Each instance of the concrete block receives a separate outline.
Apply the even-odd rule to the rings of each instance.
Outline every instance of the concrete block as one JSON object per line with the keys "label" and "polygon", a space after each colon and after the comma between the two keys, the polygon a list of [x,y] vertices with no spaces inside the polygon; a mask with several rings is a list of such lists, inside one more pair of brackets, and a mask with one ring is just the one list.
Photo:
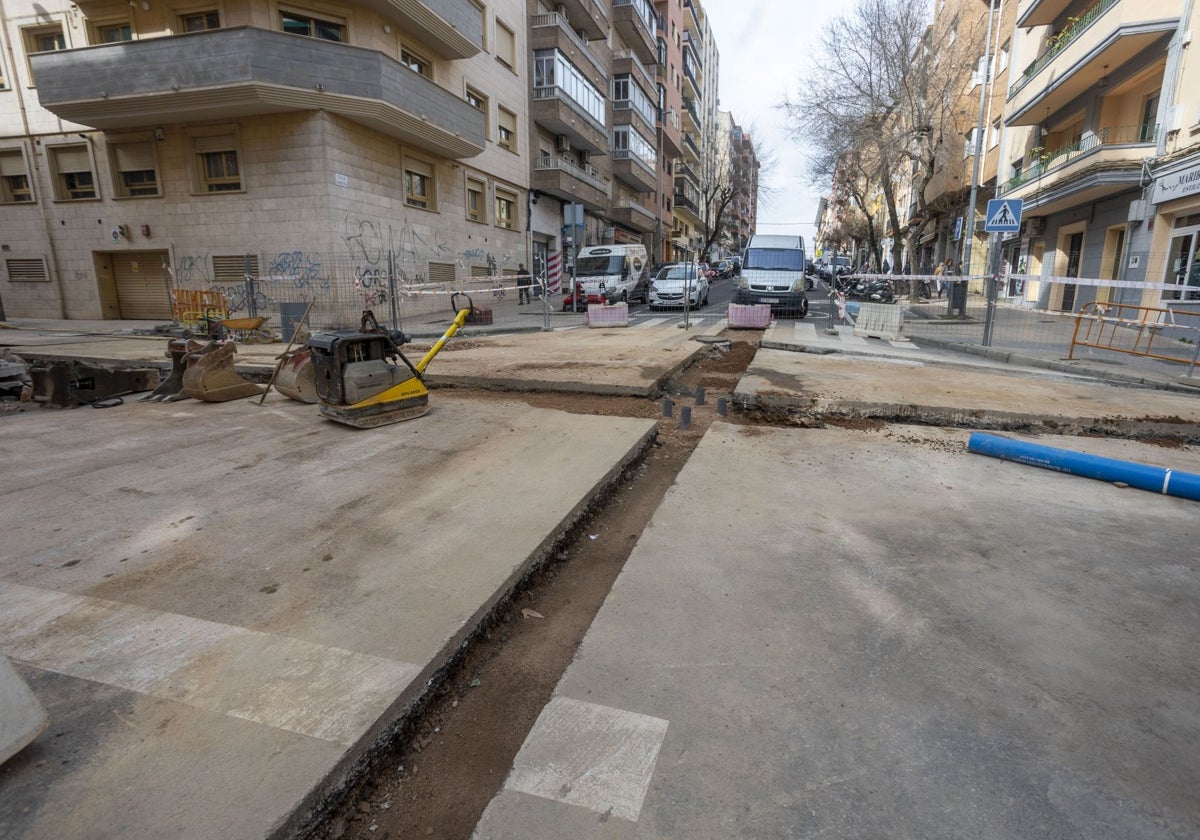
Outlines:
{"label": "concrete block", "polygon": [[729,328],[763,329],[769,326],[771,318],[770,305],[766,304],[744,305],[730,304],[728,311]]}
{"label": "concrete block", "polygon": [[902,331],[903,307],[893,304],[871,303],[862,303],[856,320],[854,334],[859,337],[873,337],[889,340],[898,340]]}
{"label": "concrete block", "polygon": [[34,740],[48,726],[49,718],[40,702],[4,655],[0,655],[0,765],[6,761]]}
{"label": "concrete block", "polygon": [[588,327],[611,327],[622,326],[627,327],[629,323],[629,312],[627,303],[620,303],[612,305],[588,304]]}

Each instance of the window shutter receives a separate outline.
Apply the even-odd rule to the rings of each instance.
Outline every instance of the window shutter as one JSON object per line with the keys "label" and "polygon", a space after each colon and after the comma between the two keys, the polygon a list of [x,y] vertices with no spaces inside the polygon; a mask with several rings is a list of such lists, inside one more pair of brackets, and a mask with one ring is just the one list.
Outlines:
{"label": "window shutter", "polygon": [[433,178],[433,166],[424,161],[409,157],[405,157],[405,170],[430,178]]}
{"label": "window shutter", "polygon": [[514,33],[504,25],[498,22],[496,27],[497,35],[496,56],[510,66],[511,66],[516,54]]}
{"label": "window shutter", "polygon": [[197,154],[215,152],[236,151],[236,147],[233,135],[214,135],[193,138],[194,147]]}
{"label": "window shutter", "polygon": [[428,265],[428,278],[431,283],[453,284],[455,280],[455,265],[452,263],[442,263],[430,262]]}
{"label": "window shutter", "polygon": [[87,172],[91,171],[91,162],[85,146],[75,146],[71,147],[58,147],[53,149],[57,173],[66,173]]}
{"label": "window shutter", "polygon": [[8,177],[26,175],[25,167],[22,155],[19,150],[12,150],[0,152],[0,176]]}
{"label": "window shutter", "polygon": [[114,151],[118,171],[123,172],[151,170],[155,170],[153,147],[150,142],[138,142],[117,144]]}

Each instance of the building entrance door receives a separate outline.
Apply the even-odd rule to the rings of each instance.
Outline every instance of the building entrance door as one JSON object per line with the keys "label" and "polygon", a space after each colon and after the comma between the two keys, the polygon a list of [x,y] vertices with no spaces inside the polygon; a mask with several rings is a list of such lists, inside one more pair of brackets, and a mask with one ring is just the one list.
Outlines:
{"label": "building entrance door", "polygon": [[[1080,269],[1082,252],[1083,232],[1078,232],[1070,235],[1065,276],[1077,278],[1080,274]],[[1077,284],[1064,284],[1060,309],[1067,312],[1073,311],[1077,288]]]}

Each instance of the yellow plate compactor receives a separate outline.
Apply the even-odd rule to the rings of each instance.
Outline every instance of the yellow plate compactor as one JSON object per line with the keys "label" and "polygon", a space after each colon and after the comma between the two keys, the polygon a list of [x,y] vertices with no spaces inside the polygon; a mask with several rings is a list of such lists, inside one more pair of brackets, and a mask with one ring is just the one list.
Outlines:
{"label": "yellow plate compactor", "polygon": [[466,307],[459,309],[456,302],[461,295],[454,295],[455,318],[444,334],[415,365],[406,358],[399,347],[410,340],[402,332],[382,329],[371,311],[364,311],[359,330],[347,329],[315,333],[309,340],[320,413],[328,419],[360,428],[370,428],[417,418],[428,412],[428,393],[422,375],[428,364],[466,321],[471,312],[470,298]]}

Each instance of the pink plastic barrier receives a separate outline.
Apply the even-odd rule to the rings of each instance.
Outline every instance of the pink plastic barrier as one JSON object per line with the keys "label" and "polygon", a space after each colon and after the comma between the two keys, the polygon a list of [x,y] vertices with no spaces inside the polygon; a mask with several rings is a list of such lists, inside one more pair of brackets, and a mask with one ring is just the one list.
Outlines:
{"label": "pink plastic barrier", "polygon": [[744,305],[730,304],[728,311],[728,324],[730,328],[764,329],[770,325],[771,313],[770,305],[766,304]]}

